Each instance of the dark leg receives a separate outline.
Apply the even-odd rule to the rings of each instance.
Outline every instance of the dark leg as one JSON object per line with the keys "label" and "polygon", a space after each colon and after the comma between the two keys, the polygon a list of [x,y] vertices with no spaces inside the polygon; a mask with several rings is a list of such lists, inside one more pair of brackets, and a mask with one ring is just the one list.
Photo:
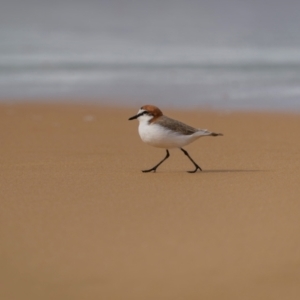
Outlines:
{"label": "dark leg", "polygon": [[201,167],[197,164],[195,162],[190,156],[187,151],[182,148],[180,148],[183,152],[191,161],[194,165],[195,166],[195,170],[193,171],[186,171],[190,173],[194,173],[199,169],[201,171],[202,171]]}
{"label": "dark leg", "polygon": [[156,172],[156,170],[158,167],[159,166],[167,159],[170,155],[168,150],[166,150],[166,154],[165,158],[152,168],[147,170],[142,170],[142,172],[150,172],[152,171]]}

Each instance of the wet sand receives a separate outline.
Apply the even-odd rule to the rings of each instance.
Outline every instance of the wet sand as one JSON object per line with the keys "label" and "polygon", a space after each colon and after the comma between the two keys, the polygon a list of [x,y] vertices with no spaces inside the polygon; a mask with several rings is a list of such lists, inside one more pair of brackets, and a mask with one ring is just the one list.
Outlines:
{"label": "wet sand", "polygon": [[205,137],[186,147],[193,159],[203,168],[203,172],[187,174],[193,167],[189,160],[178,150],[171,150],[171,157],[154,173],[142,174],[141,169],[150,168],[165,156],[164,150],[150,147],[140,141],[137,131],[137,121],[128,122],[128,118],[136,113],[137,108],[110,108],[98,106],[60,104],[44,105],[40,104],[6,105],[0,106],[0,164],[0,206],[0,299],[19,299],[113,299],[143,300],[152,299],[219,299],[226,300],[281,299],[300,300],[300,114],[186,111],[163,110],[165,114],[194,126],[224,133],[223,137]]}

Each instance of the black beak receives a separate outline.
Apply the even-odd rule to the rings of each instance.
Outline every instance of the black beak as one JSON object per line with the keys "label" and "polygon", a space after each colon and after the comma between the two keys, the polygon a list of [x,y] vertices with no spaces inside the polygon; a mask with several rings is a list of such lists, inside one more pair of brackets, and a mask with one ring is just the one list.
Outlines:
{"label": "black beak", "polygon": [[143,115],[143,112],[142,112],[138,114],[129,118],[128,120],[131,120],[136,119],[142,115]]}
{"label": "black beak", "polygon": [[131,117],[127,120],[132,120],[138,118],[138,115],[136,115]]}

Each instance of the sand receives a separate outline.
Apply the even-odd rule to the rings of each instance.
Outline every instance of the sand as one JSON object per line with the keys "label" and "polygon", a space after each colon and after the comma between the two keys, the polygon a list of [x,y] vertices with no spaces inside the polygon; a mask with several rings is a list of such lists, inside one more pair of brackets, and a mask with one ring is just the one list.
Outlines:
{"label": "sand", "polygon": [[194,126],[224,133],[223,137],[205,137],[185,148],[204,171],[194,174],[185,173],[194,167],[179,150],[171,150],[171,157],[154,173],[142,174],[141,169],[150,168],[165,156],[164,150],[150,147],[140,141],[137,131],[138,122],[126,120],[136,113],[137,109],[65,104],[23,104],[9,105],[1,104],[0,109],[0,160],[1,164],[0,181],[0,299],[11,300],[18,299],[113,299],[146,299],[222,299],[235,300],[300,299],[300,115],[280,113],[185,111],[164,110],[165,114]]}

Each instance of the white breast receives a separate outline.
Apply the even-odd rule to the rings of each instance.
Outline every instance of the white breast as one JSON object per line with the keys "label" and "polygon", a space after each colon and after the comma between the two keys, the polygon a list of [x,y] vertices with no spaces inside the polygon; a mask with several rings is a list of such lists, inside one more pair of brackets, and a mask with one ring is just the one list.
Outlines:
{"label": "white breast", "polygon": [[196,135],[184,135],[177,133],[162,126],[158,124],[152,123],[149,124],[148,121],[144,122],[141,119],[138,128],[139,134],[143,142],[155,147],[164,148],[168,149],[182,147],[186,145],[200,137]]}

